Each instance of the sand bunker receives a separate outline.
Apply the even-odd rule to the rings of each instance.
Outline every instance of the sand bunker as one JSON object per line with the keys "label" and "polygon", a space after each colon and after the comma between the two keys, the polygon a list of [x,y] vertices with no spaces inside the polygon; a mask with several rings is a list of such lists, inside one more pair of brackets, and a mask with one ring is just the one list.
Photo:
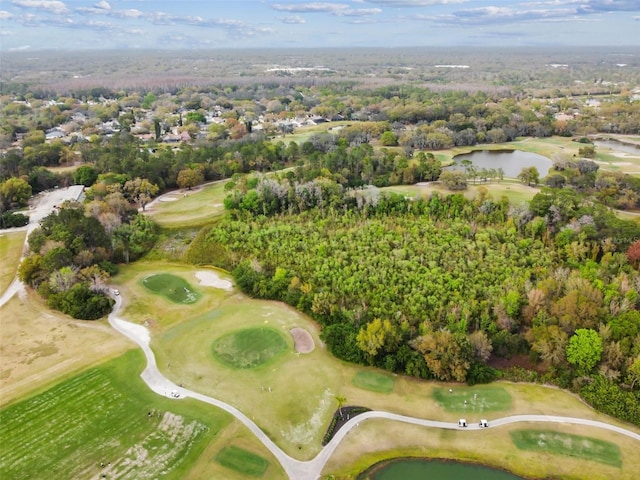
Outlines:
{"label": "sand bunker", "polygon": [[315,347],[313,339],[307,330],[297,327],[290,330],[290,333],[293,337],[295,346],[295,350],[300,353],[309,353],[314,350]]}
{"label": "sand bunker", "polygon": [[199,271],[195,273],[196,278],[200,281],[200,285],[213,287],[229,291],[233,289],[233,284],[229,281],[221,278],[216,272],[212,271]]}

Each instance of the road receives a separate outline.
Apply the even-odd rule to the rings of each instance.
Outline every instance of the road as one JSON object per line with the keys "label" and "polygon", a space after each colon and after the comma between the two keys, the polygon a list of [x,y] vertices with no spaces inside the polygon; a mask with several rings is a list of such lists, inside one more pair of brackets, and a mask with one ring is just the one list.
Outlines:
{"label": "road", "polygon": [[[180,398],[191,397],[227,411],[249,428],[252,432],[278,460],[291,480],[317,480],[321,475],[322,469],[346,435],[361,422],[373,418],[397,421],[432,428],[466,431],[482,430],[478,424],[471,424],[465,428],[459,427],[457,423],[422,419],[381,411],[372,411],[361,414],[348,421],[314,459],[307,461],[302,461],[292,458],[283,451],[250,419],[235,407],[219,400],[179,386],[170,381],[158,370],[154,354],[150,347],[150,335],[146,327],[129,322],[118,316],[122,305],[122,296],[115,296],[116,303],[112,312],[109,316],[109,323],[118,331],[139,345],[146,357],[147,365],[141,376],[151,390],[160,395],[176,399],[172,395],[173,391],[179,392]],[[626,436],[640,442],[640,434],[603,422],[579,418],[541,415],[517,415],[496,419],[489,419],[489,429],[521,422],[538,422],[582,425],[609,430]]]}

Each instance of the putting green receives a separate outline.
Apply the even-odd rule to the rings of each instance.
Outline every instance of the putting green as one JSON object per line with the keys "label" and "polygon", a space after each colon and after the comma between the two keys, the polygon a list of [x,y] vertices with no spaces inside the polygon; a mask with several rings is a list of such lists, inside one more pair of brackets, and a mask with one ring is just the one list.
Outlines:
{"label": "putting green", "polygon": [[513,442],[519,450],[529,450],[573,457],[597,462],[618,467],[622,466],[621,452],[619,446],[610,442],[594,438],[558,432],[550,430],[519,430],[509,432]]}
{"label": "putting green", "polygon": [[226,467],[249,476],[259,477],[263,475],[269,466],[269,461],[258,455],[239,447],[231,445],[223,448],[216,456],[215,459],[218,463]]}
{"label": "putting green", "polygon": [[447,411],[451,412],[464,413],[468,412],[473,413],[491,412],[508,410],[511,406],[511,396],[504,388],[496,386],[476,386],[472,387],[460,386],[456,386],[451,388],[440,388],[434,389],[433,394],[434,399]]}
{"label": "putting green", "polygon": [[244,369],[256,367],[267,362],[282,352],[287,348],[287,343],[281,334],[275,329],[260,327],[262,328],[252,328],[236,331],[222,337],[213,342],[212,351],[215,357],[220,361],[226,365],[235,368]]}
{"label": "putting green", "polygon": [[194,303],[200,298],[200,294],[186,281],[182,278],[171,274],[162,273],[164,274],[157,274],[146,277],[142,280],[143,285],[152,292],[163,296],[174,303],[189,304]]}
{"label": "putting green", "polygon": [[387,375],[377,372],[365,370],[361,370],[355,374],[352,380],[353,385],[359,388],[380,393],[388,393],[392,391],[394,386],[394,379]]}

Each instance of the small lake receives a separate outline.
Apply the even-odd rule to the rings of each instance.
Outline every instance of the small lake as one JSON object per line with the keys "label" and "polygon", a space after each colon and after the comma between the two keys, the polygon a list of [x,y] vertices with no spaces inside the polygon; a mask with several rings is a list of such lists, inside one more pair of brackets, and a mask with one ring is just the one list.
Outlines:
{"label": "small lake", "polygon": [[358,476],[358,480],[440,480],[444,479],[461,480],[525,480],[522,478],[508,472],[484,466],[453,461],[431,460],[416,458],[401,458],[386,461],[376,464]]}
{"label": "small lake", "polygon": [[469,159],[477,169],[495,169],[502,168],[504,172],[504,177],[515,178],[521,173],[523,168],[534,166],[537,168],[541,179],[546,176],[553,163],[550,159],[538,154],[516,150],[491,151],[487,150],[477,150],[472,152],[455,156],[453,159],[455,163],[449,168],[457,170],[464,170],[460,163],[464,159]]}
{"label": "small lake", "polygon": [[595,140],[594,144],[596,148],[596,151],[602,151],[609,150],[626,153],[636,156],[640,156],[640,147],[631,144],[627,144],[614,140]]}

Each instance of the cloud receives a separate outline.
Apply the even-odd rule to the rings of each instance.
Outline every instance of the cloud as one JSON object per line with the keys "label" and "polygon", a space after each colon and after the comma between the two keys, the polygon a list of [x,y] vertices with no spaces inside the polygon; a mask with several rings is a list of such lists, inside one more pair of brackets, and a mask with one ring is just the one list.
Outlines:
{"label": "cloud", "polygon": [[19,51],[23,51],[30,50],[32,47],[29,45],[22,45],[24,46],[12,47],[14,48],[9,48],[8,51],[12,52]]}
{"label": "cloud", "polygon": [[63,14],[68,13],[68,9],[64,3],[60,1],[50,0],[12,0],[12,3],[16,6],[23,8],[28,8],[48,11],[52,13],[59,14]]}
{"label": "cloud", "polygon": [[636,0],[584,0],[580,1],[576,0],[572,0],[568,3],[577,5],[576,10],[581,13],[589,14],[596,13],[633,11],[640,11],[640,3]]}
{"label": "cloud", "polygon": [[371,3],[388,7],[405,8],[409,8],[429,6],[438,5],[446,5],[453,4],[466,3],[470,0],[363,0],[367,3]]}
{"label": "cloud", "polygon": [[143,17],[146,15],[138,9],[113,10],[109,3],[103,0],[97,3],[92,7],[79,7],[75,9],[75,12],[83,15],[102,15],[114,18],[138,18]]}
{"label": "cloud", "polygon": [[282,23],[289,24],[305,24],[306,20],[302,17],[298,15],[289,15],[291,16],[279,17],[279,19]]}
{"label": "cloud", "polygon": [[509,23],[517,23],[537,21],[553,21],[575,19],[577,15],[576,9],[566,8],[540,8],[526,9],[521,6],[516,5],[515,8],[510,6],[504,7],[491,6],[468,9],[456,11],[449,14],[432,16],[416,15],[416,19],[432,20],[439,24],[458,25],[475,25]]}
{"label": "cloud", "polygon": [[273,4],[272,8],[276,10],[281,11],[304,13],[333,13],[339,10],[350,9],[349,5],[344,4],[320,2],[310,2],[312,3],[292,4]]}
{"label": "cloud", "polygon": [[[474,25],[531,22],[551,22],[585,20],[585,17],[598,14],[626,11],[640,11],[640,2],[636,0],[539,0],[527,2],[511,3],[505,6],[499,6],[491,5],[474,8],[463,9],[447,14],[430,16],[426,15],[416,15],[412,18],[419,20],[431,20],[441,24],[451,25],[455,24]],[[393,0],[366,0],[373,3]]]}
{"label": "cloud", "polygon": [[0,20],[6,20],[10,19],[14,17],[14,15],[9,12],[5,11],[0,11]]}
{"label": "cloud", "polygon": [[293,4],[273,4],[272,8],[279,11],[282,11],[298,13],[326,13],[335,16],[366,16],[379,14],[383,11],[379,8],[355,9],[346,4],[322,2],[309,2],[311,3]]}

